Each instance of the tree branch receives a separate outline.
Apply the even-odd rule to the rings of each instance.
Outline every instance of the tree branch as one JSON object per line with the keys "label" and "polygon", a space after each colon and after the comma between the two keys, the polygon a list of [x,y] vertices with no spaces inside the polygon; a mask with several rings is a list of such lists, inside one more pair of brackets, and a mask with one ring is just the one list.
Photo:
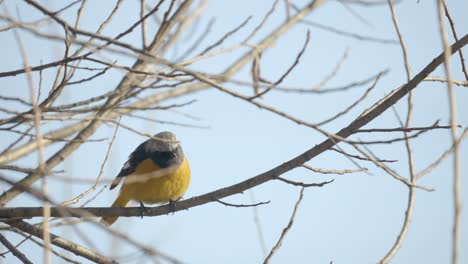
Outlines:
{"label": "tree branch", "polygon": [[[64,239],[54,234],[50,233],[51,243],[57,246],[96,263],[113,264],[118,263],[106,257],[99,255],[93,251],[89,249]],[[3,221],[7,224],[11,226],[19,229],[34,236],[42,239],[42,229],[31,225],[23,221],[19,220],[15,220],[13,221]]]}
{"label": "tree branch", "polygon": [[[407,83],[384,98],[362,114],[347,126],[339,131],[336,138],[330,138],[286,162],[267,171],[239,183],[208,193],[178,202],[175,211],[185,210],[189,208],[197,206],[243,192],[254,187],[275,179],[281,175],[302,165],[308,161],[329,149],[341,141],[341,138],[346,138],[381,114],[386,110],[396,103],[410,91],[414,89],[439,65],[444,62],[444,52],[429,63],[426,67]],[[131,208],[108,208],[90,207],[85,210],[92,214],[102,216],[141,216],[141,210],[139,207]],[[35,208],[0,208],[0,217],[4,218],[9,217],[14,217],[18,212],[22,212],[22,216],[40,216],[41,208],[37,207]],[[168,205],[163,205],[149,208],[145,213],[146,216],[155,216],[171,213],[175,210]],[[468,35],[466,35],[451,46],[451,54],[456,52],[468,43]],[[77,217],[82,215],[83,209],[73,208],[66,208],[67,213]],[[62,208],[53,207],[51,211],[51,216],[63,216]],[[193,76],[214,85],[218,85],[205,77]]]}

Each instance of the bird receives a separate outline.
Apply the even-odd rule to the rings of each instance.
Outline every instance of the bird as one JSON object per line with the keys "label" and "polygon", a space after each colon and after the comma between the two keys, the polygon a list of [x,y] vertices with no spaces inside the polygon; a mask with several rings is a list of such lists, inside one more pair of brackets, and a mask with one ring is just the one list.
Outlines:
{"label": "bird", "polygon": [[[180,199],[184,195],[188,188],[190,181],[191,173],[188,161],[182,150],[180,143],[172,132],[164,131],[154,135],[153,137],[140,144],[131,154],[110,186],[110,190],[114,189],[123,179],[123,183],[118,196],[111,207],[125,207],[130,200],[134,200],[140,202],[140,206],[144,209],[143,203],[154,204],[167,202],[172,203]],[[101,219],[101,223],[110,226],[117,220],[118,216],[108,216]]]}

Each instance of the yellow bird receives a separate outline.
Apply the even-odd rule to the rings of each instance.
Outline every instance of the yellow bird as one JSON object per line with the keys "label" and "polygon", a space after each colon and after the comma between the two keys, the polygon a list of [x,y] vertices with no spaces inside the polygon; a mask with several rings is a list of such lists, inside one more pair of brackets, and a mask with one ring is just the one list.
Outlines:
{"label": "yellow bird", "polygon": [[[110,189],[113,189],[124,179],[119,195],[111,207],[125,207],[130,200],[135,200],[141,203],[147,203],[151,204],[168,202],[172,202],[180,199],[187,189],[190,181],[190,170],[188,162],[176,137],[173,133],[167,131],[156,134],[153,138],[146,141],[139,145],[130,155],[128,160],[123,166],[120,172],[111,184]],[[116,221],[118,217],[102,217],[101,222],[107,225],[111,225]]]}

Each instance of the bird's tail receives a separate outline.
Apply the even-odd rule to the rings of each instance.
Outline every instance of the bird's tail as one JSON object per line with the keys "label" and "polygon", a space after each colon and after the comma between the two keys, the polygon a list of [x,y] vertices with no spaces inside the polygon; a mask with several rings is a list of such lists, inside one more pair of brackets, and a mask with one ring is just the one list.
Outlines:
{"label": "bird's tail", "polygon": [[[129,197],[128,199],[127,195],[123,195],[121,192],[111,207],[125,207],[128,202],[129,202]],[[112,225],[118,218],[118,216],[107,216],[109,217],[105,217],[101,218],[100,222],[108,226]]]}

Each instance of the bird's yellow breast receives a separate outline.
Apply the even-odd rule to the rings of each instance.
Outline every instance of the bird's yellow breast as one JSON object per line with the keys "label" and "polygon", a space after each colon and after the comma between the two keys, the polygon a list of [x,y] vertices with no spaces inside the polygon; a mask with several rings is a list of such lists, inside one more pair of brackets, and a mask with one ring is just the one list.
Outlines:
{"label": "bird's yellow breast", "polygon": [[[162,169],[150,159],[145,160],[138,165],[135,171],[132,175],[127,176],[122,186],[120,195],[125,196],[129,199],[135,200],[150,204],[167,202],[171,200],[175,201],[181,197],[186,191],[190,182],[190,168],[186,156],[181,164],[178,168],[170,169]],[[158,175],[158,173],[162,173],[162,175]]]}

